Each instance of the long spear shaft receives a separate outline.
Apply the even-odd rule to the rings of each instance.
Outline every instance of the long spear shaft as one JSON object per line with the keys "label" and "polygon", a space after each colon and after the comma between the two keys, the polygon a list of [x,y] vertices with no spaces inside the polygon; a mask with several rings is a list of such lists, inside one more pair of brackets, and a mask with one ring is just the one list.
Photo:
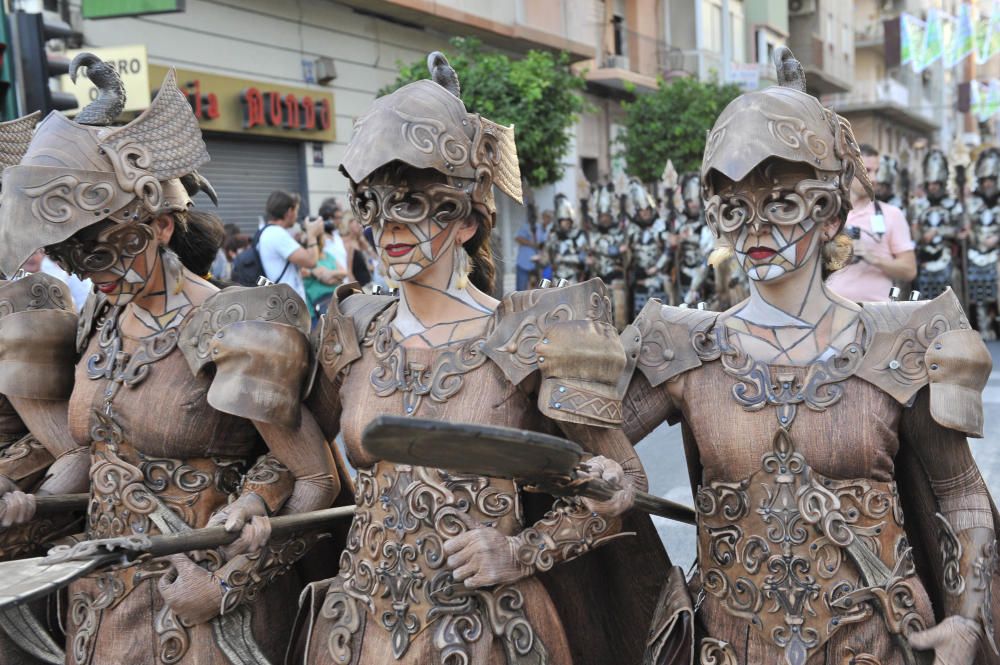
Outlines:
{"label": "long spear shaft", "polygon": [[[70,546],[54,548],[47,556],[4,562],[0,562],[0,608],[23,603],[50,594],[97,569],[109,565],[128,565],[141,558],[160,557],[194,550],[215,548],[230,544],[240,536],[239,532],[229,532],[220,526],[173,534],[128,537],[86,541]],[[349,518],[354,514],[355,506],[345,506],[298,514],[271,518],[272,538],[279,539],[301,531],[327,528],[343,518]]]}

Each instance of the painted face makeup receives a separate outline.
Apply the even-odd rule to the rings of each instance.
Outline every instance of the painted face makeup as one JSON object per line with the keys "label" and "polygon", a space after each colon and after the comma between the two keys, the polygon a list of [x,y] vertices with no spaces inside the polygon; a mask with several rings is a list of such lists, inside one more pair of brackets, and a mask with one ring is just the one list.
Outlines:
{"label": "painted face makeup", "polygon": [[818,251],[823,226],[837,217],[841,208],[839,185],[835,178],[817,179],[817,173],[807,166],[785,162],[773,162],[755,170],[740,182],[725,181],[708,199],[706,206],[706,220],[714,233],[724,235],[732,245],[738,261],[751,280],[759,282],[775,280],[807,264]]}
{"label": "painted face makeup", "polygon": [[396,281],[412,280],[453,249],[458,223],[472,215],[472,204],[469,191],[461,185],[441,182],[442,176],[420,172],[386,169],[375,174],[368,180],[354,187],[351,196],[351,204],[357,218],[362,224],[372,227],[374,239],[390,278]]}
{"label": "painted face makeup", "polygon": [[155,260],[154,232],[150,225],[138,222],[121,225],[108,222],[84,230],[65,241],[46,249],[47,254],[67,271],[92,280],[96,288],[107,296],[112,305],[124,305],[131,301],[147,283]]}

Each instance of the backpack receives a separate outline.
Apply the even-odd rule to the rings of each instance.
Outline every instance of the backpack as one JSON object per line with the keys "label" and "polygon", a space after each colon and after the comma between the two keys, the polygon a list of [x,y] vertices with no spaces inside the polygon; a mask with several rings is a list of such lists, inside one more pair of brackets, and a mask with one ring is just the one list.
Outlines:
{"label": "backpack", "polygon": [[[260,276],[269,279],[264,271],[258,247],[262,233],[268,227],[264,226],[257,231],[249,247],[240,252],[234,259],[232,265],[231,280],[243,286],[257,286]],[[286,261],[285,266],[275,282],[280,282],[289,267],[289,261]]]}

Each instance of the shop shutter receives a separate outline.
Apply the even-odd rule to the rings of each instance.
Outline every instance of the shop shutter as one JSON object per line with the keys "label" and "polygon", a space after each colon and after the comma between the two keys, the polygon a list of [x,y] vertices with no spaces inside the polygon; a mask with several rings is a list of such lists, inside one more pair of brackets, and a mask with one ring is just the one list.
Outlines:
{"label": "shop shutter", "polygon": [[[219,196],[219,206],[215,211],[225,223],[236,223],[245,234],[254,234],[264,214],[265,204],[270,192],[280,189],[291,192],[298,192],[303,181],[303,164],[298,143],[227,138],[205,137],[211,160],[199,170],[212,184]],[[196,203],[211,210],[211,204],[204,196],[199,196]]]}

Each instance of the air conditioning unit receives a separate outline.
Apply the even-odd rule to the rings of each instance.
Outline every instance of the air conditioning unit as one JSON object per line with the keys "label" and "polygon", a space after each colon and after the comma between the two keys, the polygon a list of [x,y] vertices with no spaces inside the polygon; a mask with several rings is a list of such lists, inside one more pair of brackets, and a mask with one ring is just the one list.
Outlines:
{"label": "air conditioning unit", "polygon": [[622,55],[609,55],[606,57],[605,66],[608,68],[614,68],[618,69],[629,70],[630,68],[629,57]]}
{"label": "air conditioning unit", "polygon": [[817,8],[817,0],[789,0],[788,5],[788,12],[789,16],[795,16],[811,14],[816,12]]}

